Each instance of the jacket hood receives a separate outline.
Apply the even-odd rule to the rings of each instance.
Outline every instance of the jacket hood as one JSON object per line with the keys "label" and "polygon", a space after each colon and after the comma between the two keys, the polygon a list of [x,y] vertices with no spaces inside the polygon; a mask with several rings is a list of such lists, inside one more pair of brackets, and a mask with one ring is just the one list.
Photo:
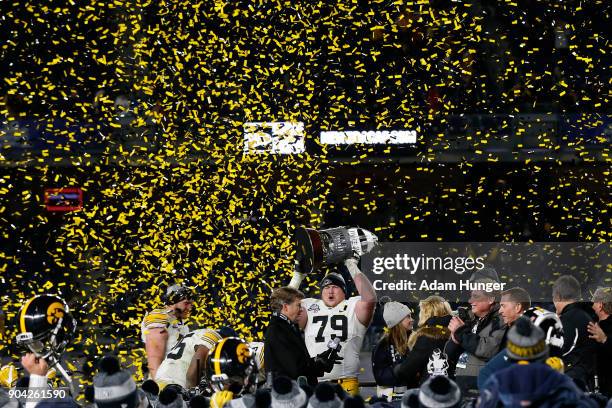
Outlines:
{"label": "jacket hood", "polygon": [[504,406],[521,406],[521,401],[543,401],[553,395],[559,396],[564,393],[575,395],[578,390],[570,378],[555,371],[545,364],[541,363],[531,363],[533,364],[523,365],[515,364],[510,367],[496,373],[495,377],[498,383],[498,387],[499,399]]}
{"label": "jacket hood", "polygon": [[426,326],[440,326],[447,327],[450,322],[452,318],[451,314],[446,316],[435,316],[428,319],[425,323]]}
{"label": "jacket hood", "polygon": [[416,331],[417,338],[423,336],[437,340],[447,340],[450,336],[450,332],[447,327],[451,319],[451,316],[444,316],[442,317],[433,317],[427,320],[423,326],[419,327]]}

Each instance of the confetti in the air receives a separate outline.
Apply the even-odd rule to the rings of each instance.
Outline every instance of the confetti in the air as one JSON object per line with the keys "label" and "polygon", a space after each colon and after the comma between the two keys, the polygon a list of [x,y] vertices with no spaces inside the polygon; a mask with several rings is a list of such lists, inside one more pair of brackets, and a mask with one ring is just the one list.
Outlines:
{"label": "confetti in the air", "polygon": [[[231,326],[248,339],[260,339],[269,316],[268,299],[271,289],[287,283],[293,263],[292,233],[298,225],[324,226],[357,225],[374,231],[382,241],[609,241],[611,237],[609,191],[610,40],[606,32],[610,9],[606,1],[342,1],[148,1],[8,1],[0,3],[0,126],[0,162],[0,294],[6,318],[5,340],[12,338],[12,322],[22,301],[37,293],[60,293],[67,299],[82,327],[74,348],[92,361],[103,352],[114,350],[140,370],[143,365],[139,326],[145,312],[161,305],[160,296],[167,285],[183,280],[197,289],[193,323],[207,327]],[[410,130],[418,135],[414,146],[328,146],[319,142],[320,131]],[[245,123],[302,123],[284,155],[265,150],[245,155]],[[45,211],[45,188],[80,187],[83,193],[83,210],[63,213]],[[0,352],[15,355],[16,350],[3,341]],[[99,338],[123,339],[105,345]],[[317,277],[307,279],[314,288]]]}

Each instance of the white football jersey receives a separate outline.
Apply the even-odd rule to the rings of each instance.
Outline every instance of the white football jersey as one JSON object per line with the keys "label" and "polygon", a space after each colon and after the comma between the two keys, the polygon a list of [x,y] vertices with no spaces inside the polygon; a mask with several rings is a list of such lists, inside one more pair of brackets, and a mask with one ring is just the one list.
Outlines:
{"label": "white football jersey", "polygon": [[182,321],[177,318],[172,310],[168,308],[169,309],[154,309],[144,317],[141,325],[142,335],[142,339],[146,344],[146,337],[150,329],[157,328],[167,329],[168,337],[166,344],[165,354],[167,354],[170,350],[178,341],[180,337],[189,333],[189,327]]}
{"label": "white football jersey", "polygon": [[359,355],[367,328],[357,318],[355,311],[356,304],[362,299],[359,295],[343,301],[333,308],[327,307],[321,299],[308,298],[301,301],[308,314],[308,318],[305,330],[305,340],[310,356],[313,357],[327,350],[329,342],[336,337],[340,337],[342,349],[338,355],[344,359],[339,363],[335,365],[331,373],[325,373],[323,377],[319,378],[320,381],[352,377],[356,377],[359,372]]}
{"label": "white football jersey", "polygon": [[166,384],[176,384],[181,385],[184,389],[186,386],[186,375],[196,350],[196,346],[204,346],[211,350],[220,339],[221,341],[221,336],[215,331],[208,329],[195,330],[182,337],[167,354],[158,369],[155,380]]}

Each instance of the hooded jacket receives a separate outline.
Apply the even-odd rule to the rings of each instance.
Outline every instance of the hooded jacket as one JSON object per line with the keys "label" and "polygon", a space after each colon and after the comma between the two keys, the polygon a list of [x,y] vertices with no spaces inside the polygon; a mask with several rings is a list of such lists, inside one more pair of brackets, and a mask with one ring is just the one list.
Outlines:
{"label": "hooded jacket", "polygon": [[402,385],[422,384],[432,374],[428,370],[428,365],[436,348],[441,352],[450,336],[450,332],[447,327],[451,319],[451,315],[443,317],[433,317],[429,319],[420,327],[415,331],[416,341],[412,349],[405,358],[393,367],[393,372],[398,381]]}
{"label": "hooded jacket", "polygon": [[543,363],[534,363],[525,365],[515,364],[494,374],[487,382],[481,394],[480,408],[509,407],[520,407],[527,406],[544,408],[563,407],[572,407],[597,408],[598,404],[581,391],[570,378],[557,372]]}

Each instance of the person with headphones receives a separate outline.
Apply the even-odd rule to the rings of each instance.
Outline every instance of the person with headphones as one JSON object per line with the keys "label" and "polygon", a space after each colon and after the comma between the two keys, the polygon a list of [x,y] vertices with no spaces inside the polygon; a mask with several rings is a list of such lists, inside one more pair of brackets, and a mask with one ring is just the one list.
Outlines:
{"label": "person with headphones", "polygon": [[191,312],[193,305],[193,290],[186,286],[176,284],[168,287],[165,294],[162,299],[166,306],[159,309],[155,309],[145,315],[141,324],[142,332],[142,339],[145,344],[145,348],[150,378],[155,380],[157,370],[168,353],[172,348],[181,338],[189,333],[189,328],[185,322]]}

